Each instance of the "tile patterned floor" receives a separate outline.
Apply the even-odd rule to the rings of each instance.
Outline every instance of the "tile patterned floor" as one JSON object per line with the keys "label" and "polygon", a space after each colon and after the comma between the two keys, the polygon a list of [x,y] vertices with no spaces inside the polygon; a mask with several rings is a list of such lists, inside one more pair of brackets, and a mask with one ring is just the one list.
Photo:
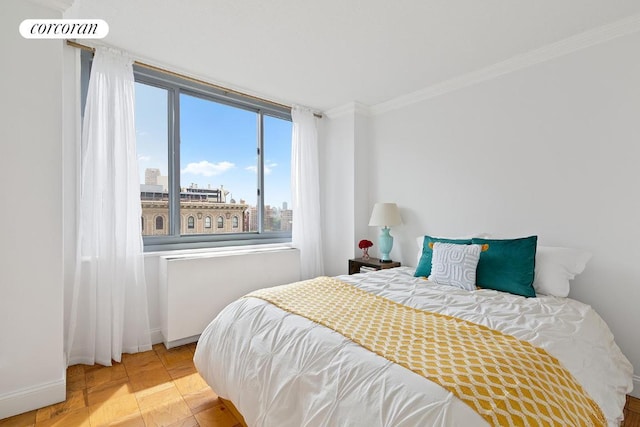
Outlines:
{"label": "tile patterned floor", "polygon": [[[152,351],[130,355],[123,355],[123,362],[110,367],[75,365],[67,369],[67,401],[5,419],[0,420],[0,427],[90,427],[107,426],[130,427],[154,427],[158,426],[179,427],[242,427],[238,421],[198,374],[193,364],[195,343],[168,350],[162,344],[154,346]],[[640,399],[628,398],[625,410],[625,427],[640,427]]]}
{"label": "tile patterned floor", "polygon": [[160,426],[183,427],[240,427],[239,423],[198,374],[193,364],[195,343],[169,350],[162,345],[155,345],[152,351],[130,355],[123,355],[122,363],[110,367],[78,365],[70,366],[67,371],[67,401],[13,417],[0,420],[0,427],[24,427],[28,426],[43,427],[95,427],[99,426],[144,427]]}

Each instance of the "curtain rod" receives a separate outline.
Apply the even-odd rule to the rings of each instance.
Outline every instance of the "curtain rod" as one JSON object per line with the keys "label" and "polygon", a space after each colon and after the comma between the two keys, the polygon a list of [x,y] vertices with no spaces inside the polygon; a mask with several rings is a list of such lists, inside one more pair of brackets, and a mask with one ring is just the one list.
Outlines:
{"label": "curtain rod", "polygon": [[[135,65],[183,79],[229,93],[249,98],[283,108],[291,109],[291,106],[279,103],[235,90],[231,89],[198,79],[155,66],[137,61],[133,61]],[[81,49],[86,51],[95,52],[95,48],[81,44],[71,40],[66,40],[66,44],[72,47]],[[314,112],[314,116],[318,118],[323,118],[322,114]]]}

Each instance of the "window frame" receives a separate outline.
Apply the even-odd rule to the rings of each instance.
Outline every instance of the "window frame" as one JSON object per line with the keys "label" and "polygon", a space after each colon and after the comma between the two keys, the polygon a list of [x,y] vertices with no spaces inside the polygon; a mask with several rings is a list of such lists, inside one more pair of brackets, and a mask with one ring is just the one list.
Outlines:
{"label": "window frame", "polygon": [[[265,231],[263,222],[265,217],[264,188],[264,117],[269,116],[292,122],[290,108],[225,90],[194,79],[185,78],[162,71],[134,64],[133,69],[135,82],[149,85],[167,90],[168,158],[167,172],[169,183],[169,198],[168,217],[162,220],[168,222],[168,235],[143,235],[144,252],[184,249],[291,242],[291,231]],[[258,230],[254,231],[213,234],[180,234],[181,223],[180,198],[180,97],[182,93],[256,113],[257,123],[256,148],[257,152],[257,165],[256,206]],[[81,111],[83,116],[93,54],[83,51],[81,55],[82,59],[81,84]]]}

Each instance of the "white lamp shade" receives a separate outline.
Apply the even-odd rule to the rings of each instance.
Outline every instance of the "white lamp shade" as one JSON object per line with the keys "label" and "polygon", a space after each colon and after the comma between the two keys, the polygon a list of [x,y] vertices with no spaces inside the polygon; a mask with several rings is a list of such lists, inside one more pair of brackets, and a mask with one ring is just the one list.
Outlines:
{"label": "white lamp shade", "polygon": [[399,211],[398,206],[394,203],[375,203],[369,222],[369,226],[392,226],[402,224],[402,222]]}

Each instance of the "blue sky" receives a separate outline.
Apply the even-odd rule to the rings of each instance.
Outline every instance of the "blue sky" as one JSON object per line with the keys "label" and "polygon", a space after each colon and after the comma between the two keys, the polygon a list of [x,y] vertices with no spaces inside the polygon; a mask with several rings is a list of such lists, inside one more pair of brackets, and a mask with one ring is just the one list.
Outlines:
{"label": "blue sky", "polygon": [[[257,114],[246,111],[183,94],[181,98],[181,139],[180,178],[182,187],[188,187],[192,182],[200,188],[219,188],[221,184],[237,202],[242,198],[250,205],[256,205],[257,171]],[[145,168],[159,168],[162,175],[167,175],[168,156],[167,151],[167,90],[136,83],[136,126],[140,179],[143,184]],[[280,207],[284,201],[290,206],[290,155],[291,123],[285,120],[264,116],[265,160],[265,204]]]}

